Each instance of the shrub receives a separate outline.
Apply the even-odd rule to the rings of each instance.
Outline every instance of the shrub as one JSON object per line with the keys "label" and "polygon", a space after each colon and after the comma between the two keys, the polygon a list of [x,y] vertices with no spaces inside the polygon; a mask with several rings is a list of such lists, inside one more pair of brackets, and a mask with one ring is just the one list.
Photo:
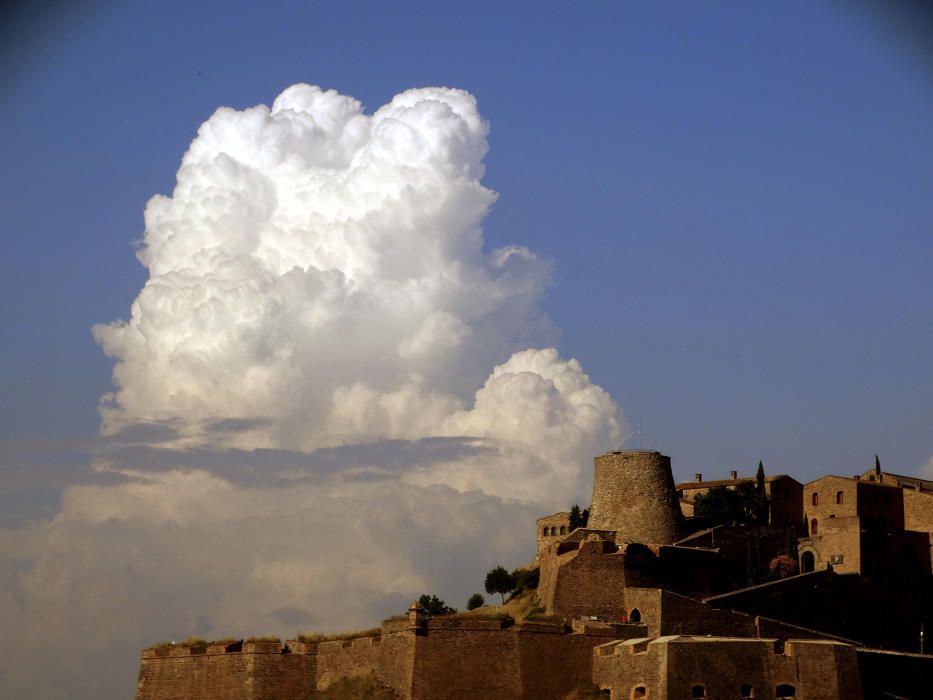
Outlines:
{"label": "shrub", "polygon": [[483,606],[485,601],[482,595],[478,593],[474,593],[468,600],[467,605],[467,610],[471,611]]}
{"label": "shrub", "polygon": [[516,569],[512,574],[515,589],[519,590],[530,589],[536,589],[539,583],[540,571],[538,567],[528,569]]}
{"label": "shrub", "polygon": [[564,619],[558,615],[547,615],[542,611],[533,611],[525,616],[524,620],[532,622],[564,623]]}
{"label": "shrub", "polygon": [[454,608],[447,606],[445,602],[434,595],[423,594],[419,599],[418,603],[427,614],[433,616],[441,616],[457,612]]}
{"label": "shrub", "polygon": [[192,636],[185,640],[179,644],[180,646],[189,647],[199,646],[209,644],[206,640],[202,638]]}
{"label": "shrub", "polygon": [[769,567],[770,574],[783,578],[797,573],[798,567],[796,560],[787,555],[780,555],[771,560]]}

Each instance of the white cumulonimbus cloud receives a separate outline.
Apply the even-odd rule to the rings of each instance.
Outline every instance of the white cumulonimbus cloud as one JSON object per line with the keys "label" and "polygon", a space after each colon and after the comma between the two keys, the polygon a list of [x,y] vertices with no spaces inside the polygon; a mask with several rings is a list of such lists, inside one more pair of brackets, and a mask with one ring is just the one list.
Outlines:
{"label": "white cumulonimbus cloud", "polygon": [[[497,195],[482,185],[488,128],[470,93],[435,87],[404,92],[369,117],[356,99],[303,84],[287,88],[272,104],[239,111],[223,107],[204,123],[183,159],[172,197],[155,196],[146,207],[144,241],[138,256],[150,273],[127,321],[94,327],[95,336],[107,354],[115,358],[115,392],[105,397],[101,409],[105,434],[140,421],[180,420],[188,436],[196,440],[199,426],[220,419],[240,419],[254,426],[234,439],[238,448],[269,447],[303,450],[389,438],[416,439],[428,436],[473,436],[491,441],[509,457],[510,468],[441,464],[436,474],[425,468],[418,478],[505,495],[542,496],[560,486],[574,488],[582,468],[597,451],[617,446],[624,437],[620,409],[607,393],[590,382],[576,361],[563,361],[553,349],[525,349],[551,335],[553,329],[537,304],[549,277],[548,265],[520,245],[484,251],[482,223]],[[533,472],[536,486],[519,482]]]}
{"label": "white cumulonimbus cloud", "polygon": [[593,454],[619,445],[626,435],[621,411],[607,392],[592,383],[579,365],[547,347],[555,331],[538,306],[549,267],[523,246],[484,251],[482,224],[496,195],[481,184],[488,128],[469,93],[447,89],[408,90],[370,116],[351,98],[303,84],[286,89],[270,108],[220,109],[203,124],[182,162],[172,197],[156,196],[147,204],[140,260],[150,272],[127,321],[94,327],[95,338],[115,361],[114,390],[101,404],[102,432],[93,478],[64,489],[56,517],[0,531],[0,616],[15,633],[0,638],[0,696],[82,700],[131,695],[140,647],[165,639],[343,629],[373,624],[429,591],[460,607],[496,563],[516,567],[534,558],[535,518],[586,498]]}

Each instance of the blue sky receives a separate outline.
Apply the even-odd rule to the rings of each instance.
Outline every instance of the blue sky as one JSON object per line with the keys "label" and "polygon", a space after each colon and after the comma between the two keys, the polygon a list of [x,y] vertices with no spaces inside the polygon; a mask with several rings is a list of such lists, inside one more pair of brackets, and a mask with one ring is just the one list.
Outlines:
{"label": "blue sky", "polygon": [[[534,518],[587,497],[588,460],[617,434],[612,404],[564,361],[571,357],[618,402],[636,433],[626,444],[669,453],[678,479],[765,467],[806,481],[828,473],[855,474],[872,466],[876,452],[889,471],[933,474],[933,66],[927,15],[872,12],[873,3],[623,2],[504,3],[169,2],[21,3],[0,20],[0,141],[5,157],[0,184],[0,615],[19,635],[0,639],[0,694],[11,697],[123,698],[132,692],[139,647],[164,639],[369,627],[425,591],[461,606],[493,565],[521,566],[534,554]],[[400,428],[353,442],[328,441],[326,419],[355,419],[353,397],[394,406],[397,357],[367,355],[371,336],[321,351],[320,357],[368,385],[355,392],[340,384],[344,413],[309,412],[306,440],[250,443],[263,429],[263,414],[214,414],[191,450],[184,421],[160,420],[101,438],[97,406],[115,366],[92,338],[91,326],[127,317],[149,274],[134,256],[144,235],[143,211],[153,194],[171,194],[181,157],[214,109],[269,104],[287,87],[303,81],[358,98],[370,115],[408,88],[442,85],[469,91],[491,127],[484,185],[500,195],[483,224],[486,249],[525,245],[551,264],[551,283],[538,302],[554,324],[544,339],[560,351],[514,356],[514,338],[538,332],[534,304],[510,314],[508,294],[491,324],[465,315],[472,328],[440,308],[394,347],[406,362],[423,349],[444,352],[422,366],[444,412],[431,418],[429,400],[400,405],[413,414],[424,408],[427,430]],[[468,402],[494,364],[511,367],[471,410],[459,411],[442,370],[449,350],[446,335],[509,346],[506,353],[449,364],[478,382],[459,396]],[[468,261],[493,297],[517,280],[534,288],[545,268],[526,260],[499,278],[485,259]],[[559,369],[583,390],[570,398],[540,378]],[[157,377],[144,362],[123,387]],[[184,331],[190,310],[182,305],[169,330]],[[354,309],[328,309],[355,329]],[[312,334],[305,350],[328,344]]]}
{"label": "blue sky", "polygon": [[177,164],[198,126],[217,107],[268,103],[285,86],[302,80],[353,95],[372,110],[409,86],[447,85],[471,91],[492,128],[485,183],[501,195],[484,227],[488,246],[523,243],[554,262],[555,278],[544,305],[562,331],[559,346],[617,399],[643,436],[632,441],[672,454],[679,475],[765,464],[805,477],[828,471],[858,472],[879,452],[889,468],[912,473],[932,455],[933,381],[931,186],[933,182],[933,77],[903,37],[872,15],[831,3],[619,3],[471,4],[269,2],[262,5],[166,2],[101,4],[82,13],[55,8],[19,17],[18,42],[6,50],[1,136],[7,159],[0,184],[6,253],[3,257],[2,436],[81,436],[96,432],[96,399],[109,388],[111,363],[91,339],[90,325],[124,317],[146,274],[133,257],[144,204],[154,192],[170,193]]}

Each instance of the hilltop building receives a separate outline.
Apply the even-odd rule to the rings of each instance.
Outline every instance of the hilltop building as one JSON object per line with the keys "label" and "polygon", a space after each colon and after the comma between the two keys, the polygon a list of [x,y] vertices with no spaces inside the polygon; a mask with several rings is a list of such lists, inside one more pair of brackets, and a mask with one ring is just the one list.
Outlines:
{"label": "hilltop building", "polygon": [[431,618],[415,604],[404,615],[384,621],[380,628],[354,638],[259,641],[154,647],[142,653],[136,700],[304,700],[333,685],[368,673],[397,697],[410,700],[480,697],[493,700],[566,698],[586,684],[595,684],[608,698],[744,698],[840,700],[926,697],[933,677],[933,657],[917,652],[920,629],[933,630],[933,482],[872,470],[855,477],[828,476],[803,484],[786,475],[766,476],[767,522],[714,524],[694,515],[696,499],[718,485],[733,489],[756,481],[731,472],[730,479],[674,484],[670,459],[656,451],[614,451],[595,458],[592,506],[584,527],[572,527],[568,511],[536,520],[537,614],[522,620],[471,613]]}

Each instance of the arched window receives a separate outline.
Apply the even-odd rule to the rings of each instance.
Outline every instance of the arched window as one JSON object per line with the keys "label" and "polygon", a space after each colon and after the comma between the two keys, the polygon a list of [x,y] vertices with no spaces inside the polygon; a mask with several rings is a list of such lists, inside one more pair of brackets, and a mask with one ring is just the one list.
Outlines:
{"label": "arched window", "polygon": [[754,698],[754,687],[750,684],[742,684],[740,690],[740,696],[742,700],[750,700]]}
{"label": "arched window", "polygon": [[818,492],[813,492],[811,495],[811,503],[814,507],[819,505],[819,496]]}
{"label": "arched window", "polygon": [[844,492],[842,491],[837,491],[836,494],[836,504],[843,504],[844,502]]}
{"label": "arched window", "polygon": [[813,571],[815,567],[815,563],[814,554],[808,550],[801,555],[800,567],[801,573],[808,573]]}
{"label": "arched window", "polygon": [[556,534],[556,527],[552,526],[550,529],[550,534],[551,536],[555,536]]}
{"label": "arched window", "polygon": [[811,520],[810,529],[810,536],[814,536],[818,534],[818,522],[815,518]]}
{"label": "arched window", "polygon": [[635,623],[641,622],[641,616],[640,612],[638,608],[633,608],[629,615],[629,621]]}
{"label": "arched window", "polygon": [[692,687],[692,698],[706,698],[705,685],[697,684]]}
{"label": "arched window", "polygon": [[776,689],[776,700],[784,700],[796,697],[796,689],[794,685],[788,684],[779,684]]}
{"label": "arched window", "polygon": [[566,533],[566,527],[564,526],[560,526],[560,535],[565,535]]}
{"label": "arched window", "polygon": [[545,526],[542,533],[544,537],[548,536],[549,532],[549,528],[546,526]]}
{"label": "arched window", "polygon": [[644,686],[636,686],[632,688],[631,699],[636,700],[647,697],[647,688]]}

